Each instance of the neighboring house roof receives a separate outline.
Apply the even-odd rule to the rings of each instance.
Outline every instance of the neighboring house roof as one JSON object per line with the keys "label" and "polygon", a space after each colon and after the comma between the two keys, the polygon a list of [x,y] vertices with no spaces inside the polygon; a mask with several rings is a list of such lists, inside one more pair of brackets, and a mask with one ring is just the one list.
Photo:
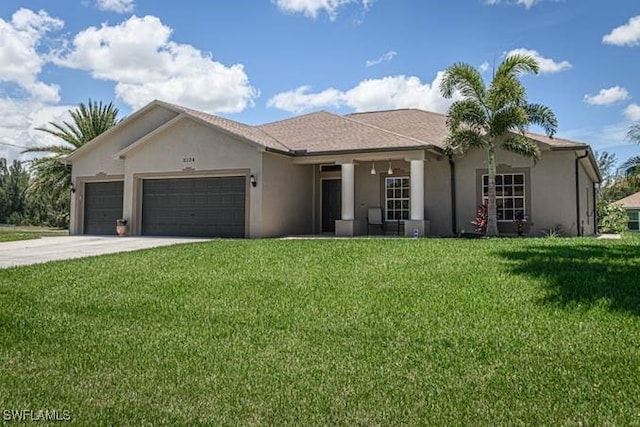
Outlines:
{"label": "neighboring house roof", "polygon": [[640,192],[638,192],[615,202],[613,203],[619,204],[626,208],[635,208],[640,209]]}

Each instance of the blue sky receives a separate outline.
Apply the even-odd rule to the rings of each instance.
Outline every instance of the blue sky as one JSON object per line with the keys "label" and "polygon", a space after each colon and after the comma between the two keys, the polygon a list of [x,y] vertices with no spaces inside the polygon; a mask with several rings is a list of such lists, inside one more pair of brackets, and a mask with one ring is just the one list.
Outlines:
{"label": "blue sky", "polygon": [[512,51],[534,54],[541,60],[542,74],[523,78],[531,101],[547,104],[559,116],[559,136],[590,143],[595,149],[613,151],[621,161],[640,152],[640,148],[624,140],[627,127],[640,120],[640,3],[636,0],[250,0],[218,2],[137,0],[2,0],[0,8],[0,157],[21,158],[20,147],[50,142],[44,134],[33,130],[51,120],[61,120],[68,109],[88,99],[113,101],[125,115],[156,98],[215,113],[246,123],[259,124],[321,109],[342,113],[381,109],[415,107],[445,113],[449,103],[438,94],[440,74],[455,61],[467,62],[483,70],[486,78],[490,80],[492,67]]}

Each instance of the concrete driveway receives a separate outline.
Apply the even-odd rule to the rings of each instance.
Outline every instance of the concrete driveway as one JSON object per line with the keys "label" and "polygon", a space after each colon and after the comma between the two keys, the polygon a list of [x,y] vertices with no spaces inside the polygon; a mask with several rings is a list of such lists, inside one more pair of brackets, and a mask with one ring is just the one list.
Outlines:
{"label": "concrete driveway", "polygon": [[38,239],[7,242],[0,243],[0,269],[4,268],[41,263],[52,261],[86,257],[105,254],[130,251],[177,244],[207,241],[211,239],[196,238],[150,237],[122,237],[100,236],[62,236],[60,237],[45,237]]}

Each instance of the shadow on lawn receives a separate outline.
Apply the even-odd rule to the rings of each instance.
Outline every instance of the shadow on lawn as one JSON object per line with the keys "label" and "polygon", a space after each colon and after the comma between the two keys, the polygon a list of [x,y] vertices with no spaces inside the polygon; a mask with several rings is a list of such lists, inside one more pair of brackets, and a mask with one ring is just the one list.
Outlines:
{"label": "shadow on lawn", "polygon": [[543,279],[549,291],[543,303],[558,304],[565,307],[585,306],[589,307],[606,303],[610,310],[630,313],[640,317],[640,248],[638,244],[620,242],[619,244],[602,244],[548,245],[532,245],[527,248],[513,251],[503,251],[498,254],[512,263],[512,268],[514,272],[536,278]]}

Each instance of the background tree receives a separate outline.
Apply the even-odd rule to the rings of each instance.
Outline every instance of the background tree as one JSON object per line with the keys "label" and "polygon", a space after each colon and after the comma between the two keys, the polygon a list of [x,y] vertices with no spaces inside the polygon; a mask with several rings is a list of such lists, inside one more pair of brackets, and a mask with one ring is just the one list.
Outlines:
{"label": "background tree", "polygon": [[28,172],[19,161],[15,160],[11,165],[7,166],[6,159],[0,157],[0,223],[9,223],[18,225],[31,222],[31,218],[27,196],[27,191],[30,177]]}
{"label": "background tree", "polygon": [[49,155],[31,161],[30,169],[34,175],[28,190],[31,199],[44,213],[49,224],[55,226],[68,226],[70,189],[71,181],[71,168],[61,162],[64,157],[114,126],[119,122],[118,115],[119,111],[112,103],[106,104],[90,100],[87,104],[81,103],[76,109],[68,111],[72,121],[65,121],[61,123],[49,122],[49,127],[41,127],[36,129],[60,138],[64,142],[60,144],[29,148],[23,153],[32,152],[45,153]]}
{"label": "background tree", "polygon": [[456,63],[447,69],[440,86],[440,91],[445,98],[452,98],[455,93],[459,93],[463,99],[454,102],[448,112],[448,121],[449,135],[447,143],[449,151],[464,153],[472,149],[482,149],[486,151],[488,162],[488,212],[486,236],[498,236],[495,175],[496,173],[496,149],[503,149],[535,160],[539,158],[539,148],[536,142],[526,137],[526,131],[531,124],[540,125],[549,137],[553,136],[557,128],[557,121],[553,111],[544,105],[528,103],[525,89],[518,78],[525,73],[538,74],[539,66],[534,57],[523,55],[510,55],[498,67],[489,86],[485,84],[480,72],[470,65],[463,63]]}

